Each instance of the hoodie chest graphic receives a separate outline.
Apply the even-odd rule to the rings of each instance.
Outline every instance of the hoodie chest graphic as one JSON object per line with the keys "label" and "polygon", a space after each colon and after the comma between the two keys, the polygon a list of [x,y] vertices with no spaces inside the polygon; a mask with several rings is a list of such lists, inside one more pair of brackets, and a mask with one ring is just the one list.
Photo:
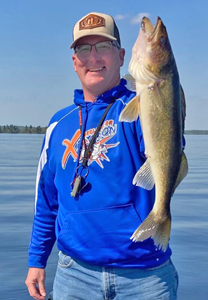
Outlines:
{"label": "hoodie chest graphic", "polygon": [[[117,124],[114,124],[114,120],[106,120],[102,126],[100,131],[96,139],[92,152],[88,161],[88,166],[94,162],[96,162],[101,168],[105,168],[104,167],[102,162],[104,161],[111,162],[107,154],[109,149],[117,147],[121,142],[113,143],[108,142],[116,135],[117,131]],[[66,147],[62,159],[62,168],[65,169],[68,161],[71,156],[74,162],[78,159],[78,155],[81,136],[81,132],[79,128],[73,136],[71,140],[67,139],[63,139],[62,145]],[[82,147],[82,150],[80,154],[79,160],[80,164],[83,160],[85,148],[87,148],[94,133],[96,129],[92,128],[84,132],[84,139]]]}

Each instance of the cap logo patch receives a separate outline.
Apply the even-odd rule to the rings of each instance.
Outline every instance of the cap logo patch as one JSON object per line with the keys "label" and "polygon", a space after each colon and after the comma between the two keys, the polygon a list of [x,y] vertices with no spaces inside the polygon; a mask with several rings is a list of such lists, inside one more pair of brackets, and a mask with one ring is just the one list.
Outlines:
{"label": "cap logo patch", "polygon": [[105,19],[102,17],[94,14],[90,14],[79,22],[79,30],[90,29],[92,29],[98,27],[104,27],[105,25]]}

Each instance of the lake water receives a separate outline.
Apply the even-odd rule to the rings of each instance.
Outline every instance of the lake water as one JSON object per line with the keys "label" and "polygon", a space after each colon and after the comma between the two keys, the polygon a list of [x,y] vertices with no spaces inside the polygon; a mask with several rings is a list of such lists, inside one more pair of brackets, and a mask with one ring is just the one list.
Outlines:
{"label": "lake water", "polygon": [[[27,300],[31,299],[28,294],[24,283],[27,272],[27,253],[33,216],[35,183],[36,171],[43,135],[26,135],[0,134],[0,299],[5,300]],[[186,136],[186,153],[189,163],[189,173],[177,189],[171,202],[172,218],[172,224],[171,245],[173,252],[172,259],[179,273],[179,289],[178,300],[203,300],[208,299],[208,181],[208,136]],[[56,267],[57,259],[57,250],[54,246],[53,252],[48,262],[47,271],[46,287],[48,294],[52,289],[52,284]]]}

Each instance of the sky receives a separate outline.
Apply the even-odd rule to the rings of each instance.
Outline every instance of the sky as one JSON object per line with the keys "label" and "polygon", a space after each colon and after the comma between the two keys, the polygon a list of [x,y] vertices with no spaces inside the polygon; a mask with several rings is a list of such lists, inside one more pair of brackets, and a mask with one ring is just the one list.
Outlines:
{"label": "sky", "polygon": [[126,1],[112,0],[99,1],[95,0],[82,1],[60,0],[0,0],[0,125],[19,125],[46,126],[55,112],[73,103],[73,97],[74,89],[82,88],[74,70],[71,57],[73,52],[69,47],[72,41],[72,32],[74,24],[85,15],[91,12],[102,12],[112,15],[115,19],[120,32],[122,45],[126,51],[125,63],[121,70],[121,76],[128,73],[128,66],[131,56],[132,48],[139,32],[142,16],[148,16],[154,24],[159,15],[166,26],[179,72],[181,84],[185,90],[187,108],[186,129],[208,129],[208,27],[207,23],[208,15],[208,0],[174,0],[170,1],[166,0],[130,0]]}

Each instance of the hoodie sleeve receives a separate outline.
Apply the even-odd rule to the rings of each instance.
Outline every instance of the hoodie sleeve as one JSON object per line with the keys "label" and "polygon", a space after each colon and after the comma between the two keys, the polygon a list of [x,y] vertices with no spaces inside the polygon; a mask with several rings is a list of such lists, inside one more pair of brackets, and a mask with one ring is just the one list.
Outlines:
{"label": "hoodie sleeve", "polygon": [[45,268],[48,258],[51,252],[56,239],[55,234],[55,223],[57,214],[58,206],[57,191],[54,182],[54,175],[50,169],[49,164],[48,151],[51,134],[57,122],[53,122],[47,129],[42,149],[38,167],[36,182],[35,212],[32,231],[31,236],[31,240],[29,248],[29,260],[28,264],[30,268],[31,267]]}
{"label": "hoodie sleeve", "polygon": [[136,122],[136,130],[137,138],[139,142],[139,151],[141,156],[146,159],[145,152],[145,146],[144,141],[143,134],[141,126],[140,118],[138,118]]}

